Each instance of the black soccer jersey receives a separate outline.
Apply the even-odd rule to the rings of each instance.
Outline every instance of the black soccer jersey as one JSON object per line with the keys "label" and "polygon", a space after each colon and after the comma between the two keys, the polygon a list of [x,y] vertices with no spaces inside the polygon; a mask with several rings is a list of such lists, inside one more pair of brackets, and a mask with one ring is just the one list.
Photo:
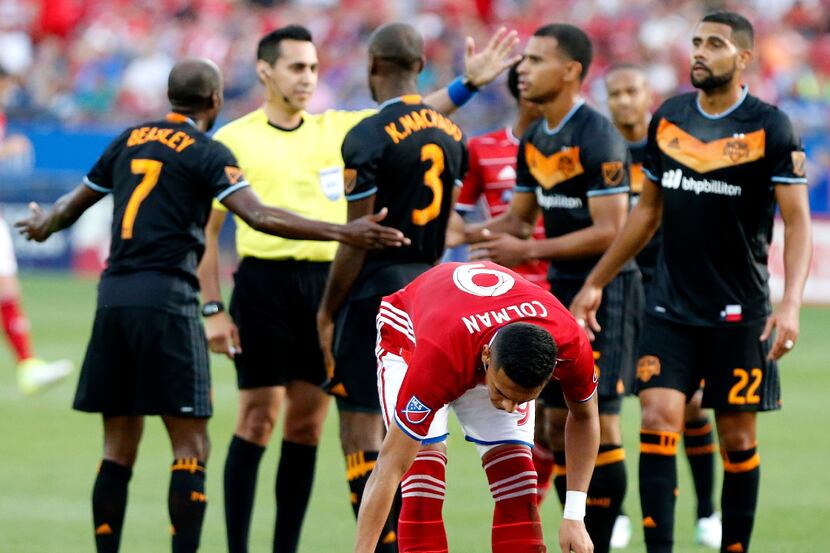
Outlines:
{"label": "black soccer jersey", "polygon": [[[605,117],[580,100],[555,129],[550,129],[544,117],[532,124],[523,137],[518,149],[516,191],[535,193],[537,202],[541,209],[547,238],[554,238],[590,227],[592,223],[588,202],[589,198],[615,194],[628,194],[629,182],[626,143],[612,123]],[[584,279],[598,260],[599,255],[570,260],[554,260],[550,262],[549,279]],[[633,270],[635,266],[633,262],[626,265],[625,270]]]}
{"label": "black soccer jersey", "polygon": [[746,87],[740,100],[731,108],[717,116],[707,115],[700,107],[695,92],[668,99],[656,112],[650,124],[644,170],[647,177],[662,186],[663,206],[663,246],[655,274],[655,289],[648,309],[657,315],[688,324],[705,325],[734,324],[761,320],[770,313],[767,260],[775,207],[774,185],[805,184],[805,155],[800,141],[784,112],[750,95]]}
{"label": "black soccer jersey", "polygon": [[[628,142],[628,147],[630,166],[629,174],[630,180],[631,206],[635,206],[639,200],[639,197],[646,179],[643,169],[643,161],[645,157],[647,140],[643,139],[639,142]],[[642,274],[644,283],[652,283],[661,239],[661,231],[659,228],[653,238],[636,257],[637,264]]]}
{"label": "black soccer jersey", "polygon": [[409,246],[367,252],[366,262],[411,262],[433,264],[443,255],[446,230],[450,213],[454,187],[459,186],[469,164],[462,130],[448,118],[421,102],[420,96],[412,95],[393,99],[382,104],[378,113],[361,121],[347,134],[342,148],[347,186],[346,199],[353,202],[376,194],[375,209],[386,207],[389,211],[382,224],[401,230],[412,242]]}
{"label": "black soccer jersey", "polygon": [[112,142],[84,179],[86,185],[96,191],[113,194],[114,205],[110,254],[99,290],[99,300],[109,305],[159,305],[179,300],[192,302],[198,289],[196,270],[204,249],[204,231],[213,198],[221,199],[247,185],[231,152],[223,145],[211,139],[184,116],[172,112],[163,120],[149,122],[127,129]]}

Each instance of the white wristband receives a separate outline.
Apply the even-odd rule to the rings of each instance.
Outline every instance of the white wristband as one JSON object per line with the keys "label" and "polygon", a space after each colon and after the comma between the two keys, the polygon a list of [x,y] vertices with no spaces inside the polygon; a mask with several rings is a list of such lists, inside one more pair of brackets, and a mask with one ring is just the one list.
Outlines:
{"label": "white wristband", "polygon": [[583,521],[586,511],[587,493],[578,491],[572,491],[570,490],[566,492],[566,498],[563,513],[563,518],[571,520]]}

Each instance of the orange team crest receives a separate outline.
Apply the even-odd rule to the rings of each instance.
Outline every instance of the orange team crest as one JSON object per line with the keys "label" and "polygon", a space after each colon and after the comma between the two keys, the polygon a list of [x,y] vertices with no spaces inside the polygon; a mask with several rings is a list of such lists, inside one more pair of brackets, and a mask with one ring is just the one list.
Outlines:
{"label": "orange team crest", "polygon": [[765,157],[765,132],[763,128],[756,131],[726,137],[706,142],[700,140],[664,118],[659,123],[656,135],[656,141],[660,149],[664,154],[692,170],[701,174],[733,166],[755,161]]}
{"label": "orange team crest", "polygon": [[543,188],[550,189],[559,184],[585,172],[579,160],[579,147],[569,147],[548,156],[545,155],[532,144],[528,142],[525,147],[525,159],[531,173]]}
{"label": "orange team crest", "polygon": [[603,180],[606,187],[614,187],[619,185],[623,181],[624,173],[624,165],[622,161],[612,161],[608,162],[603,162],[601,168],[602,170]]}
{"label": "orange team crest", "polygon": [[237,184],[242,178],[242,171],[238,167],[230,166],[225,166],[225,173],[227,177],[230,184],[233,185]]}
{"label": "orange team crest", "polygon": [[646,177],[642,167],[642,163],[635,163],[630,165],[630,172],[629,176],[631,191],[633,193],[639,193],[642,191]]}
{"label": "orange team crest", "polygon": [[793,168],[793,174],[799,177],[804,177],[806,174],[806,156],[805,152],[801,151],[791,151],[791,156]]}
{"label": "orange team crest", "polygon": [[357,183],[357,172],[355,169],[347,168],[343,172],[344,178],[344,190],[346,194],[350,194],[354,189]]}
{"label": "orange team crest", "polygon": [[640,358],[637,365],[637,378],[643,382],[647,382],[654,376],[660,374],[661,368],[660,359],[652,355],[647,355]]}

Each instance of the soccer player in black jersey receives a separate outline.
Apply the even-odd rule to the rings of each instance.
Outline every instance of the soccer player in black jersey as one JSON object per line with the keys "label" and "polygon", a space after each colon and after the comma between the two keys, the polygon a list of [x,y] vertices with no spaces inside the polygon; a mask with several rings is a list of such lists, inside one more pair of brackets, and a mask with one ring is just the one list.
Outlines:
{"label": "soccer player in black jersey", "polygon": [[[644,170],[647,177],[639,202],[617,239],[589,276],[571,308],[577,317],[587,318],[592,329],[598,328],[595,318],[604,286],[623,265],[645,245],[661,222],[663,241],[646,316],[637,373],[642,415],[640,469],[640,490],[647,550],[652,553],[672,550],[676,476],[676,450],[686,401],[705,377],[703,406],[714,408],[725,470],[722,493],[723,532],[721,552],[748,552],[758,495],[760,458],[757,450],[756,412],[780,408],[780,388],[776,361],[795,346],[799,329],[799,312],[811,254],[810,223],[803,148],[785,113],[749,94],[741,79],[753,56],[753,28],[747,19],[733,12],[716,12],[703,17],[692,37],[691,80],[698,91],[668,99],[655,113],[650,124]],[[767,257],[776,203],[784,222],[785,293],[773,312],[769,300]]]}
{"label": "soccer player in black jersey", "polygon": [[161,415],[169,435],[174,455],[168,499],[174,553],[197,551],[206,503],[204,480],[209,447],[207,420],[212,413],[207,345],[199,317],[197,266],[204,249],[204,228],[214,197],[256,229],[270,234],[316,240],[341,240],[357,247],[400,246],[406,242],[400,231],[377,225],[383,213],[344,225],[317,222],[262,204],[250,189],[229,149],[206,136],[222,106],[222,81],[218,68],[210,61],[190,60],[178,63],[169,75],[168,95],[173,109],[165,118],[129,128],[112,142],[80,185],[59,199],[48,214],[32,203],[32,216],[16,224],[27,238],[42,241],[75,222],[85,210],[111,192],[114,202],[112,238],[109,260],[98,287],[98,307],[74,403],[75,409],[103,414],[104,452],[94,487],[92,503],[97,552],[112,553],[119,549],[129,481],[147,415]]}
{"label": "soccer player in black jersey", "polygon": [[[631,204],[636,205],[646,177],[642,169],[646,150],[648,125],[651,118],[650,107],[652,100],[645,73],[641,67],[631,64],[623,64],[612,67],[606,74],[604,80],[607,93],[607,104],[614,124],[627,141],[630,157]],[[697,500],[697,520],[695,530],[695,542],[718,549],[721,541],[721,522],[714,509],[713,498],[715,453],[717,448],[714,442],[712,426],[707,416],[701,408],[702,390],[697,390],[686,405],[684,420],[684,441],[685,451],[691,468]],[[646,297],[650,295],[659,248],[659,229],[649,243],[636,257],[641,275]],[[621,515],[618,519],[612,535],[612,547],[626,547],[631,536],[631,523],[627,516]],[[633,392],[634,376],[633,372],[624,378],[627,393]]]}
{"label": "soccer player in black jersey", "polygon": [[[627,216],[629,192],[626,143],[610,121],[586,104],[580,95],[581,83],[591,64],[592,46],[584,32],[571,25],[555,24],[540,28],[528,42],[518,72],[521,97],[541,104],[544,116],[527,130],[518,148],[516,192],[507,213],[483,225],[470,227],[467,234],[475,242],[485,230],[490,233],[505,232],[473,246],[472,258],[488,258],[510,267],[530,259],[549,259],[551,291],[567,306],[581,286],[585,277],[613,239]],[[634,361],[637,320],[642,303],[639,279],[633,261],[613,284],[615,301],[609,302],[601,316],[606,323],[606,330],[593,344],[600,382],[598,391],[602,442],[587,497],[568,489],[566,479],[575,480],[564,455],[568,414],[558,383],[552,382],[543,393],[546,422],[555,461],[554,484],[568,516],[572,511],[568,507],[576,501],[586,510],[585,525],[597,551],[607,551],[613,527],[625,493],[626,477],[619,419],[622,395],[620,377]],[[548,239],[535,241],[524,241],[541,208]]]}
{"label": "soccer player in black jersey", "polygon": [[[349,479],[354,511],[357,516],[366,482],[371,474],[384,434],[377,387],[376,318],[383,297],[405,286],[440,260],[443,253],[447,225],[467,167],[467,154],[462,131],[453,121],[425,104],[417,93],[417,77],[425,65],[422,38],[412,26],[401,23],[389,23],[377,29],[369,40],[369,84],[374,100],[380,103],[379,112],[357,124],[346,136],[342,146],[349,220],[354,220],[383,208],[388,208],[387,223],[401,230],[412,242],[403,250],[375,255],[347,246],[339,247],[332,266],[318,316],[319,335],[328,367],[334,370],[326,387],[336,396],[340,419],[340,438],[349,473],[361,477]],[[398,537],[400,550],[406,550],[415,528],[401,527]],[[397,531],[394,513],[379,539],[393,540]]]}

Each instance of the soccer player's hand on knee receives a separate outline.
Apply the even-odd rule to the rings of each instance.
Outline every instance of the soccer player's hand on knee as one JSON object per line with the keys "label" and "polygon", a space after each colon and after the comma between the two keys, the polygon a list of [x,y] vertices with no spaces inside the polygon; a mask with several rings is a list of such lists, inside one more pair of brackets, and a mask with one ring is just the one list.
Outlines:
{"label": "soccer player's hand on knee", "polygon": [[364,249],[379,249],[407,245],[411,242],[400,230],[378,224],[387,216],[388,209],[384,207],[377,213],[361,217],[344,225],[339,241],[352,246]]}
{"label": "soccer player's hand on knee", "polygon": [[594,549],[593,544],[590,538],[583,521],[578,520],[562,519],[559,531],[559,542],[562,553],[593,553]]}
{"label": "soccer player's hand on knee", "polygon": [[764,329],[760,338],[762,342],[767,340],[772,334],[774,329],[776,332],[776,336],[769,353],[767,357],[770,360],[777,360],[794,348],[799,334],[799,306],[789,302],[782,301],[776,308],[772,315],[768,318]]}
{"label": "soccer player's hand on knee", "polygon": [[214,353],[225,354],[232,360],[236,354],[241,352],[241,346],[238,329],[226,313],[220,312],[205,319],[205,330],[210,351]]}
{"label": "soccer player's hand on knee", "polygon": [[464,63],[465,67],[465,77],[474,87],[479,88],[489,83],[511,66],[521,60],[521,55],[510,55],[511,51],[519,42],[518,33],[514,30],[508,32],[506,28],[500,27],[491,38],[486,47],[480,52],[475,52],[475,44],[472,37],[467,37]]}
{"label": "soccer player's hand on knee", "polygon": [[595,339],[595,332],[599,332],[601,329],[597,319],[597,313],[601,303],[602,297],[602,288],[585,284],[574,298],[569,308],[572,314],[577,321],[586,331],[591,341]]}
{"label": "soccer player's hand on knee", "polygon": [[29,217],[16,222],[15,227],[19,229],[20,234],[24,236],[29,240],[34,240],[38,242],[43,242],[53,233],[49,227],[50,218],[36,202],[30,202],[29,207],[31,214]]}

